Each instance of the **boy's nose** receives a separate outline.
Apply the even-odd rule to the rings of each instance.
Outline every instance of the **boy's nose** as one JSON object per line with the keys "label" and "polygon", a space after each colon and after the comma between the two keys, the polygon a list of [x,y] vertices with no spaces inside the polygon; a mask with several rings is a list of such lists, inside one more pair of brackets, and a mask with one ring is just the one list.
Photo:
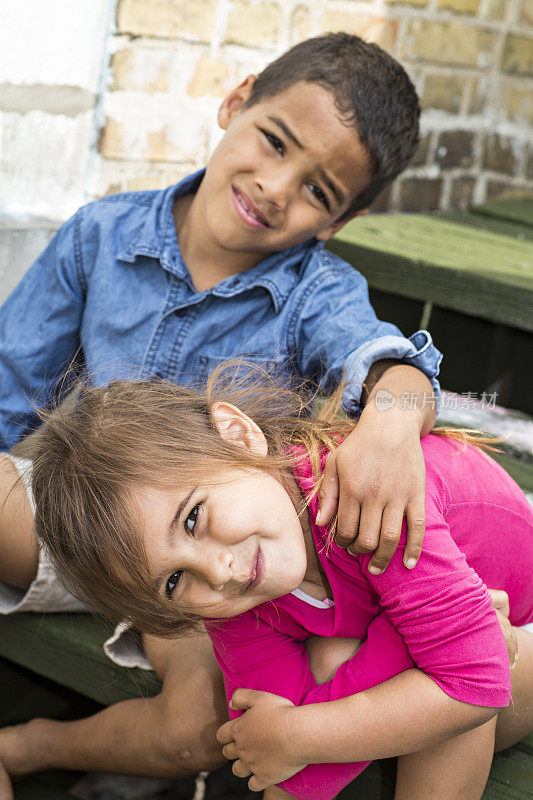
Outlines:
{"label": "boy's nose", "polygon": [[256,184],[258,191],[258,195],[267,203],[279,210],[284,210],[290,197],[291,187],[291,182],[289,176],[284,175],[279,169],[268,175],[256,178]]}

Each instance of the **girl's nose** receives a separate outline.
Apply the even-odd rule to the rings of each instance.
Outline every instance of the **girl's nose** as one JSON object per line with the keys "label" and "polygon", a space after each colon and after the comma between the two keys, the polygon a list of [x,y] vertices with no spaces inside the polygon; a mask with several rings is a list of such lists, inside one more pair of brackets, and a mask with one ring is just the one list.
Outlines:
{"label": "girl's nose", "polygon": [[233,577],[232,567],[233,561],[233,555],[229,548],[211,542],[199,555],[200,562],[199,569],[203,574],[204,578],[213,590],[221,590]]}

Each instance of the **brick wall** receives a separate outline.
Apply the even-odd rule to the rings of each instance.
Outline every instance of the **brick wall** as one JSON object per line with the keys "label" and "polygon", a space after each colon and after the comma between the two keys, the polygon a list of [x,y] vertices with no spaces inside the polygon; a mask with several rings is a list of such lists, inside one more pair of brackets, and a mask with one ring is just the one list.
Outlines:
{"label": "brick wall", "polygon": [[214,121],[220,99],[241,77],[256,71],[289,46],[306,37],[327,31],[346,30],[377,42],[401,60],[412,77],[421,96],[423,108],[421,145],[409,170],[377,204],[380,210],[423,210],[454,207],[533,190],[533,0],[308,0],[117,0],[117,32],[113,37],[108,92],[105,99],[106,123],[100,140],[98,172],[93,176],[92,191],[97,194],[119,190],[163,186],[204,163],[220,134]]}
{"label": "brick wall", "polygon": [[216,111],[223,95],[248,73],[257,71],[296,41],[325,31],[346,29],[379,43],[401,60],[415,81],[424,107],[421,145],[409,170],[377,204],[377,209],[412,210],[458,207],[511,193],[533,192],[533,0],[257,0],[75,0],[50,0],[40,5],[31,0],[1,0],[5,42],[0,48],[0,226],[45,218],[55,224],[68,216],[85,200],[115,191],[166,186],[204,163],[221,134],[216,125]]}

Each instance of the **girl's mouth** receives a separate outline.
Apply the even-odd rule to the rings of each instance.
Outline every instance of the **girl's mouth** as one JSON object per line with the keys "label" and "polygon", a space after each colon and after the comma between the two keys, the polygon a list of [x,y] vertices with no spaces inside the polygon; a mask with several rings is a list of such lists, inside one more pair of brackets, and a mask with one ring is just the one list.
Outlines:
{"label": "girl's mouth", "polygon": [[250,579],[244,590],[247,591],[259,585],[264,575],[264,558],[261,549],[259,545],[252,569]]}
{"label": "girl's mouth", "polygon": [[233,187],[231,190],[233,203],[239,217],[249,226],[256,228],[268,229],[270,226],[266,219],[257,211],[250,200],[244,196]]}

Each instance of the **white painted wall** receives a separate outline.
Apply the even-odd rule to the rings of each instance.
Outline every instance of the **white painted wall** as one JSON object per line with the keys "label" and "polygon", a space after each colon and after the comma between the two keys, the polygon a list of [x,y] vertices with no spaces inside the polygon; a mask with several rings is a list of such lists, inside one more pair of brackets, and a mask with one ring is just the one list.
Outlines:
{"label": "white painted wall", "polygon": [[97,130],[95,116],[102,75],[108,61],[106,50],[114,18],[115,0],[0,0],[0,226],[5,227],[40,224],[55,225],[70,216],[85,200],[87,170],[95,149]]}

